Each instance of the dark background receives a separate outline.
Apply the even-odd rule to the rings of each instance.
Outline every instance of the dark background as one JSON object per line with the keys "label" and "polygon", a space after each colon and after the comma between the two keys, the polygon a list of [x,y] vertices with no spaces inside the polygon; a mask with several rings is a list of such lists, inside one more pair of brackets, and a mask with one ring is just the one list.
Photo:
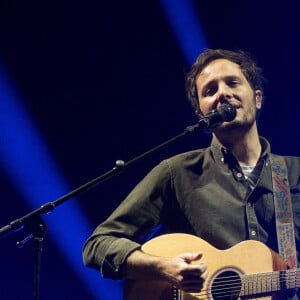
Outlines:
{"label": "dark background", "polygon": [[[190,66],[164,13],[159,1],[68,1],[28,1],[2,0],[0,6],[0,62],[13,86],[18,91],[21,101],[38,130],[71,189],[75,188],[112,168],[117,159],[128,160],[180,133],[187,126],[195,123],[196,119],[186,99],[184,88],[184,75]],[[260,133],[270,140],[273,152],[291,155],[300,154],[299,133],[298,129],[300,100],[298,91],[300,86],[299,35],[300,29],[299,4],[295,1],[258,1],[191,1],[210,48],[242,49],[250,52],[264,71],[265,83],[265,102],[259,125]],[[107,217],[139,180],[161,159],[179,152],[208,145],[208,138],[199,134],[185,138],[141,162],[121,175],[82,195],[75,200],[90,223],[92,229]],[[41,287],[41,299],[94,299],[80,277],[70,266],[57,248],[54,236],[45,240],[42,262]],[[30,244],[18,251],[15,247],[17,235],[0,240],[0,287],[1,299],[32,299],[33,254]],[[1,200],[0,227],[28,212],[29,208],[5,170],[0,168],[0,189]],[[99,280],[99,284],[106,285],[107,281]],[[98,299],[105,299],[99,295]]]}

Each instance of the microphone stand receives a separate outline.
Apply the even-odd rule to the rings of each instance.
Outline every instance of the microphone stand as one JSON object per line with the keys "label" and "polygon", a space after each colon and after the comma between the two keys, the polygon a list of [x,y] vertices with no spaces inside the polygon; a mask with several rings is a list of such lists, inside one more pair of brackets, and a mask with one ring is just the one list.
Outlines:
{"label": "microphone stand", "polygon": [[47,229],[47,227],[41,216],[50,213],[58,206],[70,199],[78,195],[115,176],[148,156],[172,143],[188,134],[191,134],[201,129],[207,129],[198,124],[186,127],[184,131],[176,136],[151,149],[127,162],[121,160],[117,160],[114,167],[109,171],[97,177],[66,194],[55,200],[44,204],[38,208],[0,228],[0,238],[1,238],[9,233],[15,232],[21,229],[25,226],[30,230],[31,234],[21,241],[17,242],[17,246],[21,248],[29,241],[33,238],[34,244],[35,263],[34,270],[34,286],[33,299],[38,300],[40,292],[40,278],[41,256],[43,245],[43,243]]}

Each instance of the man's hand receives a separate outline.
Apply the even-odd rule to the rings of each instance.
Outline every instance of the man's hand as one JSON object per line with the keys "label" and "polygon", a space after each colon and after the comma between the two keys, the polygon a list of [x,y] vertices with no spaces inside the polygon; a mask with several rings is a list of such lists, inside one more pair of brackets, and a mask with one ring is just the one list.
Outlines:
{"label": "man's hand", "polygon": [[171,259],[162,260],[160,263],[160,268],[161,276],[174,285],[178,288],[186,292],[199,292],[202,288],[204,282],[208,275],[206,263],[201,263],[193,264],[191,263],[198,260],[202,257],[202,253],[185,253]]}
{"label": "man's hand", "polygon": [[185,253],[173,258],[164,258],[148,255],[139,250],[133,252],[130,256],[128,256],[124,271],[124,277],[134,279],[152,279],[168,281],[178,288],[186,292],[199,292],[202,288],[204,282],[208,275],[206,263],[192,263],[199,260],[204,255],[201,253]]}

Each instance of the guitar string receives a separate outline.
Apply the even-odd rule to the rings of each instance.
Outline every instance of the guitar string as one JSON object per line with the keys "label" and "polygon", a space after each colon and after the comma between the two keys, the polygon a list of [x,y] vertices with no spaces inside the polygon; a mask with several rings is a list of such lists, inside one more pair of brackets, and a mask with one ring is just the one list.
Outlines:
{"label": "guitar string", "polygon": [[[259,295],[263,295],[276,291],[280,290],[278,286],[279,285],[277,281],[276,280],[275,285],[276,289],[272,288],[272,283],[269,288],[263,287],[263,288],[255,286],[255,283],[253,284],[254,286],[246,288],[247,292],[245,294],[245,288],[241,288],[240,282],[234,286],[232,285],[227,285],[227,287],[224,285],[218,288],[214,289],[214,290],[213,294],[210,289],[209,291],[211,295],[212,294],[214,298],[219,297],[223,297],[227,295],[233,296],[237,296],[252,295],[254,294]],[[198,295],[203,296],[201,295],[206,296],[208,291],[203,291]],[[234,288],[237,290],[232,290]],[[240,294],[241,291],[241,295]]]}
{"label": "guitar string", "polygon": [[[231,298],[233,296],[239,297],[241,291],[241,296],[258,294],[256,295],[262,295],[273,292],[282,290],[291,289],[298,287],[300,282],[300,278],[293,276],[299,274],[297,270],[284,270],[283,273],[279,271],[264,273],[252,274],[244,275],[242,278],[236,279],[236,276],[230,276],[217,278],[213,281],[219,285],[221,285],[217,288],[213,289],[213,297],[223,297],[226,295],[230,294]],[[200,297],[205,296],[212,293],[212,288],[207,290],[203,290],[199,293],[192,293],[192,294]],[[252,278],[256,276],[255,281],[246,281]],[[237,289],[233,291],[232,292],[232,288]],[[198,298],[201,299],[207,299],[205,298]]]}
{"label": "guitar string", "polygon": [[[296,284],[300,281],[300,276],[297,277],[297,275],[300,275],[298,271],[299,270],[284,270],[282,271],[276,271],[264,273],[251,274],[243,275],[241,279],[240,277],[236,280],[237,276],[226,276],[220,277],[215,279],[214,282],[222,281],[225,277],[227,283],[229,278],[230,279],[234,279],[234,280],[239,282],[244,279],[244,283],[248,279],[256,278],[255,279],[255,281],[249,281],[246,283],[256,282],[254,283],[261,282],[259,283],[264,283],[266,279],[277,280],[279,280],[279,283],[285,282],[290,288],[293,288],[292,283]],[[295,276],[296,273],[296,278]]]}

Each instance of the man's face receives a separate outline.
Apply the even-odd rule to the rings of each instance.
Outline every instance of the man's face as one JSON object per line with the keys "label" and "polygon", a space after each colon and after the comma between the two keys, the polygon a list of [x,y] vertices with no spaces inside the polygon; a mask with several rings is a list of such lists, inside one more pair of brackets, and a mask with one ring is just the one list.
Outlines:
{"label": "man's face", "polygon": [[214,109],[218,109],[223,103],[230,103],[236,108],[237,114],[236,118],[232,121],[228,123],[224,123],[221,127],[231,126],[252,125],[255,121],[256,109],[260,109],[261,107],[262,94],[260,90],[254,92],[237,64],[225,59],[217,59],[208,64],[202,71],[196,79],[196,83],[201,114],[204,115]]}

